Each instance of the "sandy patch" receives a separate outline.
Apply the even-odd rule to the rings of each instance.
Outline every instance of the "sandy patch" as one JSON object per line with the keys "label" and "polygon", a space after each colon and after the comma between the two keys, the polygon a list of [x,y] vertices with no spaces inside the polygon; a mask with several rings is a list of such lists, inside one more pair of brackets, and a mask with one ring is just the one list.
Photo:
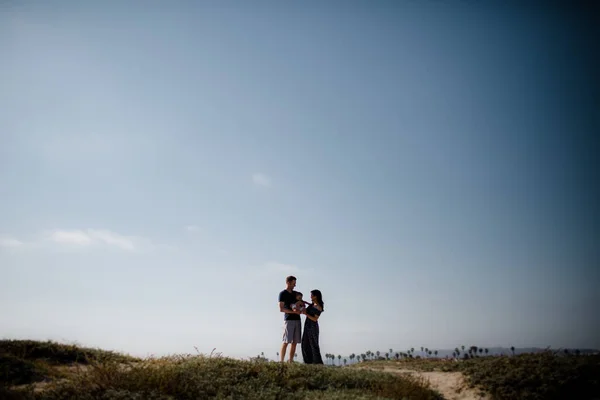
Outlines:
{"label": "sandy patch", "polygon": [[[412,374],[420,376],[424,378],[430,382],[432,388],[437,391],[447,400],[488,400],[491,398],[486,395],[480,395],[480,390],[469,388],[462,373],[458,372],[424,372],[405,369],[400,369],[389,367],[384,367],[383,371],[397,374]],[[382,371],[381,369],[372,369],[378,371]]]}

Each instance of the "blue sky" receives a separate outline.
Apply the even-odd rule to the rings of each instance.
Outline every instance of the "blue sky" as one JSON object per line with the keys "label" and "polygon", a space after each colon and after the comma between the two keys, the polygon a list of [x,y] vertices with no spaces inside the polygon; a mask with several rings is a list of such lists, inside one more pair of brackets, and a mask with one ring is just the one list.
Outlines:
{"label": "blue sky", "polygon": [[144,355],[217,350],[239,358],[264,353],[273,358],[280,345],[282,319],[276,297],[289,273],[297,275],[299,291],[322,290],[327,307],[320,321],[322,352],[341,354],[414,347],[451,348],[462,345],[507,346],[600,347],[599,235],[598,146],[598,59],[586,10],[518,8],[471,1],[453,5],[439,2],[126,2],[24,1],[0,8],[0,274],[0,337],[54,339]]}

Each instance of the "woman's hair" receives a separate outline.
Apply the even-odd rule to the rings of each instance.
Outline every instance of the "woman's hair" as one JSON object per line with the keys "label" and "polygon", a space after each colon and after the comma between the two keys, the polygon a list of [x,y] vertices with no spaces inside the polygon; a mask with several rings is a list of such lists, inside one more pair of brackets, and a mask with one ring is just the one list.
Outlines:
{"label": "woman's hair", "polygon": [[322,294],[320,290],[315,289],[311,291],[311,294],[315,296],[317,300],[317,302],[321,307],[324,311],[324,303],[322,298]]}

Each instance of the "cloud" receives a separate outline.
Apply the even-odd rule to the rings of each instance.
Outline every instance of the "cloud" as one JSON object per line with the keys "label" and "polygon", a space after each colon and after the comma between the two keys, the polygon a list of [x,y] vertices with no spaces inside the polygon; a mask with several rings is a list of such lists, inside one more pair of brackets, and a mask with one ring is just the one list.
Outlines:
{"label": "cloud", "polygon": [[268,272],[278,273],[290,275],[293,274],[298,274],[304,271],[294,265],[275,262],[269,262],[264,265],[264,269]]}
{"label": "cloud", "polygon": [[91,237],[83,231],[78,230],[72,231],[66,231],[58,230],[50,233],[49,238],[50,240],[61,244],[84,245],[91,245],[92,241]]}
{"label": "cloud", "polygon": [[190,233],[195,233],[200,232],[200,227],[199,227],[195,225],[189,225],[185,227],[185,230]]}
{"label": "cloud", "polygon": [[135,250],[138,246],[136,243],[136,238],[129,236],[125,236],[111,231],[105,230],[85,229],[87,230],[57,230],[50,232],[47,236],[47,240],[60,245],[66,245],[84,247],[88,247],[94,245],[101,245],[118,248],[122,250],[131,251]]}
{"label": "cloud", "polygon": [[262,186],[267,187],[271,186],[271,179],[267,176],[263,174],[259,173],[256,173],[252,175],[252,179],[253,183],[259,186]]}
{"label": "cloud", "polygon": [[10,237],[1,236],[0,239],[0,247],[13,248],[15,248],[20,247],[24,245],[24,243],[14,238]]}

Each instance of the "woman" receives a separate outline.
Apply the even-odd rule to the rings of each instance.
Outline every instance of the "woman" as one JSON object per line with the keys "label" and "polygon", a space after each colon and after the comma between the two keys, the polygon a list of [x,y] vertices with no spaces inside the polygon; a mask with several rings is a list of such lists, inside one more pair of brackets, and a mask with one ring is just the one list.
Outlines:
{"label": "woman", "polygon": [[312,290],[310,293],[311,303],[302,314],[306,315],[304,330],[302,338],[301,346],[304,363],[309,364],[324,364],[321,356],[319,344],[319,327],[318,320],[320,315],[324,309],[324,305],[321,292],[318,290]]}

